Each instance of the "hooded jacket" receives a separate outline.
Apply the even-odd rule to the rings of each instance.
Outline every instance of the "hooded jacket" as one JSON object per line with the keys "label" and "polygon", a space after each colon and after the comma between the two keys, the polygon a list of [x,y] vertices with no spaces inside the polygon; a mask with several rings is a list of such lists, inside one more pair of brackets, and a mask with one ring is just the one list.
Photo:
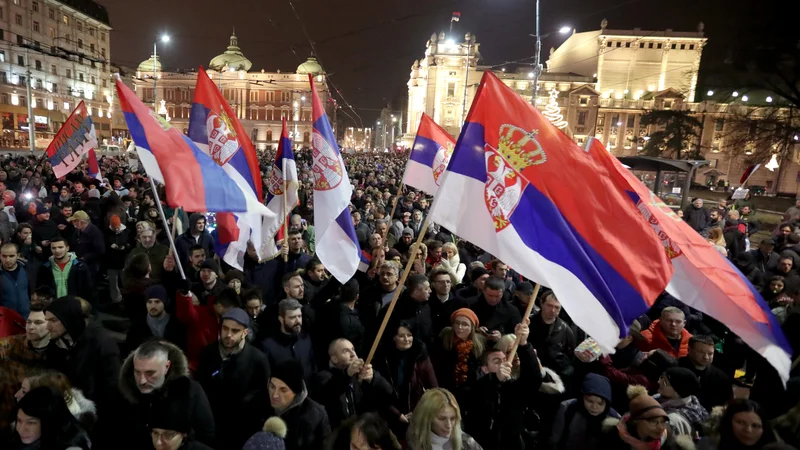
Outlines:
{"label": "hooded jacket", "polygon": [[74,242],[73,249],[77,256],[91,266],[97,268],[102,261],[106,250],[103,233],[94,223],[89,223],[84,231],[80,231],[76,229],[74,236]]}
{"label": "hooded jacket", "polygon": [[[687,436],[676,436],[669,426],[666,427],[666,431],[661,440],[660,446],[656,447],[653,443],[647,443],[638,439],[632,432],[633,427],[626,424],[627,419],[627,415],[621,419],[613,418],[607,418],[603,423],[603,433],[600,446],[599,448],[603,450],[635,450],[655,448],[662,450],[695,450],[695,445],[691,437]],[[637,445],[631,445],[624,441],[620,436],[620,429],[624,429]]]}
{"label": "hooded jacket", "polygon": [[[80,297],[94,304],[95,294],[92,279],[88,266],[81,260],[76,257],[73,253],[69,253],[72,263],[67,279],[67,295]],[[57,288],[53,272],[55,263],[51,256],[45,263],[40,266],[37,277],[37,286],[48,285],[57,293]]]}
{"label": "hooded jacket", "polygon": [[206,228],[197,238],[191,234],[196,228],[197,221],[206,219],[204,215],[198,213],[190,214],[189,221],[189,226],[187,230],[178,237],[175,243],[177,252],[184,267],[189,267],[189,258],[190,248],[195,245],[199,245],[205,249],[206,256],[210,258],[214,255],[214,240]]}
{"label": "hooded jacket", "polygon": [[331,433],[331,429],[327,414],[323,406],[308,397],[307,388],[303,382],[303,390],[296,394],[295,398],[285,410],[278,414],[272,407],[267,397],[255,403],[265,405],[264,411],[254,416],[259,419],[258,425],[264,424],[267,418],[278,416],[286,423],[286,434],[284,441],[287,450],[315,450],[323,448],[323,443],[326,437]]}
{"label": "hooded jacket", "polygon": [[163,404],[179,399],[183,402],[188,402],[194,438],[209,445],[215,436],[215,423],[210,404],[200,384],[189,377],[188,361],[182,351],[176,346],[170,343],[161,341],[168,350],[168,357],[171,364],[162,387],[149,394],[142,394],[136,384],[134,376],[133,353],[127,357],[120,372],[119,387],[123,400],[119,405],[121,410],[119,423],[120,431],[125,438],[118,441],[132,450],[137,449],[148,448],[152,445],[148,425],[153,412]]}
{"label": "hooded jacket", "polygon": [[86,398],[80,389],[72,388],[71,393],[67,402],[67,407],[72,414],[84,428],[85,430],[90,431],[96,422],[97,418],[96,406],[94,402]]}
{"label": "hooded jacket", "polygon": [[[621,417],[612,407],[612,389],[608,378],[590,372],[584,379],[580,394],[577,399],[566,400],[562,402],[554,419],[552,432],[550,437],[549,448],[553,450],[570,450],[574,449],[587,450],[600,449],[599,442],[602,436],[602,422],[608,417],[617,418]],[[592,416],[586,409],[583,402],[583,395],[593,395],[606,400],[606,409],[597,416]]]}

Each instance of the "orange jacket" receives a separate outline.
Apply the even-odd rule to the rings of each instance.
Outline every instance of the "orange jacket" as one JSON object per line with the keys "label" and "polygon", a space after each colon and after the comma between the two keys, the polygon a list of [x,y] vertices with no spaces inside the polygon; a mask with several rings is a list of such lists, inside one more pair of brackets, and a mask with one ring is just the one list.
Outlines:
{"label": "orange jacket", "polygon": [[646,341],[640,341],[639,346],[642,351],[648,351],[658,349],[663,350],[675,358],[683,357],[688,355],[688,342],[692,335],[683,328],[681,335],[681,340],[678,352],[676,352],[672,344],[667,339],[660,326],[660,319],[653,321],[649,329],[641,332]]}

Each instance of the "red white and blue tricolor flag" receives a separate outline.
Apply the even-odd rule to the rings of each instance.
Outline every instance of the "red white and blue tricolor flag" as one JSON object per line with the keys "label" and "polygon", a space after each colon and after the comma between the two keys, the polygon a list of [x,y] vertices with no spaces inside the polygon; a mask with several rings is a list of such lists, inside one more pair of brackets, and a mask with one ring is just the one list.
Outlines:
{"label": "red white and blue tricolor flag", "polygon": [[282,231],[285,220],[289,220],[289,215],[294,207],[298,204],[298,180],[297,169],[292,148],[292,142],[288,136],[286,120],[282,120],[282,130],[277,152],[270,176],[267,182],[268,191],[267,198],[267,207],[281,220],[274,222],[264,223],[262,229],[263,236],[262,243],[262,253],[267,256],[272,256],[278,253],[278,249],[275,244],[275,238],[284,239]]}
{"label": "red white and blue tricolor flag", "polygon": [[[262,184],[257,154],[244,128],[216,85],[211,80],[202,66],[198,72],[197,82],[188,129],[188,137],[217,164],[221,167],[242,191],[262,201]],[[262,243],[262,222],[266,221],[268,225],[280,221],[273,215],[262,218],[261,214],[237,213],[217,213],[217,227],[213,233],[216,253],[231,266],[241,270],[248,240],[252,240],[260,258],[266,256],[261,253]]]}
{"label": "red white and blue tricolor flag", "polygon": [[358,269],[361,272],[367,272],[369,269],[372,260],[372,256],[370,252],[362,249],[361,251],[359,264]]}
{"label": "red white and blue tricolor flag", "polygon": [[355,273],[361,259],[361,251],[350,214],[349,205],[353,190],[340,152],[326,114],[318,96],[313,76],[308,74],[312,92],[313,148],[313,159],[312,172],[314,179],[314,223],[316,235],[316,253],[322,263],[339,282],[346,283]]}
{"label": "red white and blue tricolor flag", "polygon": [[773,366],[785,382],[789,377],[792,351],[775,317],[764,300],[745,276],[703,238],[678,217],[663,201],[656,196],[634,175],[623,167],[617,159],[610,155],[601,143],[594,138],[586,142],[586,151],[600,162],[611,175],[614,187],[627,194],[660,237],[674,268],[674,274],[666,290],[687,305],[709,315],[722,323],[760,354]]}
{"label": "red white and blue tricolor flag", "polygon": [[88,170],[90,177],[94,178],[102,182],[102,176],[96,155],[95,149],[93,148],[87,152],[87,156]]}
{"label": "red white and blue tricolor flag", "polygon": [[607,187],[609,174],[538,111],[490,72],[485,72],[477,93],[430,212],[432,220],[505,262],[523,276],[552,289],[574,322],[596,340],[604,350],[611,352],[621,337],[627,335],[629,324],[651,307],[672,276],[672,267],[657,236],[625,194]]}
{"label": "red white and blue tricolor flag", "polygon": [[130,89],[118,78],[115,83],[122,109],[140,160],[148,176],[166,185],[168,204],[172,207],[182,207],[189,211],[216,212],[252,212],[267,216],[274,215],[253,195],[241,189],[233,179],[209,156],[198,148],[194,142],[174,128],[164,119],[142,103]]}
{"label": "red white and blue tricolor flag", "polygon": [[404,184],[421,190],[431,195],[435,195],[438,190],[441,180],[450,160],[456,142],[446,131],[436,124],[431,117],[423,113],[405,171],[403,179]]}
{"label": "red white and blue tricolor flag", "polygon": [[67,175],[82,161],[83,155],[93,150],[98,144],[94,124],[83,101],[81,101],[56,134],[46,151],[56,177],[61,178]]}

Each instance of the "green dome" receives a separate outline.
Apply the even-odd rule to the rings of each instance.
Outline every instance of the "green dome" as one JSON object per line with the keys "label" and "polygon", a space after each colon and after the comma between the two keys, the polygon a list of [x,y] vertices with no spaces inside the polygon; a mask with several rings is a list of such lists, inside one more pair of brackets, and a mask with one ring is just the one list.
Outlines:
{"label": "green dome", "polygon": [[[154,57],[152,56],[138,65],[137,71],[142,72],[154,72],[153,68],[154,64]],[[156,54],[155,59],[155,69],[162,72],[162,67],[160,61],[160,59]]]}
{"label": "green dome", "polygon": [[315,57],[309,57],[306,62],[299,65],[295,73],[302,74],[310,74],[317,75],[315,74],[325,73],[321,66]]}
{"label": "green dome", "polygon": [[245,57],[238,45],[238,39],[234,33],[230,39],[230,44],[225,52],[212,59],[209,64],[209,69],[220,71],[233,69],[237,71],[240,70],[249,71],[252,66],[252,62]]}

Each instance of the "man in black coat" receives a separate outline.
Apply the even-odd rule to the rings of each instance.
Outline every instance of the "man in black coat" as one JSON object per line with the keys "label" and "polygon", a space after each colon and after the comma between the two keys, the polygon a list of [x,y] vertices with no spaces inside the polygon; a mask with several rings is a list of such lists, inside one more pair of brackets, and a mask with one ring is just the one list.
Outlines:
{"label": "man in black coat", "polygon": [[519,375],[512,375],[515,364],[507,359],[505,352],[497,349],[487,350],[483,357],[483,371],[486,375],[475,382],[471,389],[470,404],[466,408],[465,429],[485,450],[521,450],[525,448],[521,436],[524,429],[524,410],[532,404],[542,382],[542,373],[532,346],[527,343],[528,325],[518,323],[515,334],[521,339],[516,353],[519,358]]}
{"label": "man in black coat", "polygon": [[711,219],[708,211],[703,206],[703,199],[698,198],[694,198],[691,205],[684,210],[684,221],[692,228],[699,233],[706,229],[711,222]]}
{"label": "man in black coat", "polygon": [[490,277],[486,281],[482,292],[475,301],[470,302],[470,308],[478,317],[480,325],[480,329],[491,341],[497,341],[504,334],[508,334],[513,332],[516,325],[521,322],[521,316],[518,310],[508,301],[504,299],[504,295],[505,285],[504,280],[496,277]]}
{"label": "man in black coat", "polygon": [[273,367],[268,389],[269,399],[257,403],[258,407],[263,405],[262,412],[251,415],[257,419],[255,426],[260,427],[269,417],[278,416],[286,423],[287,430],[284,442],[287,450],[315,450],[323,448],[323,442],[330,433],[331,429],[325,407],[308,397],[306,386],[303,380],[305,376],[302,366],[295,360],[287,360]]}
{"label": "man in black coat", "polygon": [[199,245],[205,249],[207,255],[214,255],[213,238],[206,229],[206,220],[204,215],[198,213],[190,214],[189,221],[189,226],[187,230],[177,238],[175,244],[177,252],[183,267],[189,267],[189,252],[191,247],[195,245]]}
{"label": "man in black coat", "polygon": [[553,292],[547,292],[541,298],[541,310],[531,319],[529,341],[535,349],[543,365],[555,371],[563,378],[570,378],[574,372],[572,363],[576,341],[573,331],[565,321],[559,317],[561,305]]}
{"label": "man in black coat", "polygon": [[322,355],[327,355],[328,345],[335,339],[344,338],[352,343],[357,354],[364,351],[365,339],[365,328],[362,323],[357,310],[356,305],[359,299],[359,283],[353,278],[339,288],[339,296],[323,306],[321,316],[332,319],[322,322],[327,325],[321,330],[325,333],[320,342],[326,351],[318,352],[318,361]]}
{"label": "man in black coat", "polygon": [[270,368],[288,360],[299,361],[307,378],[311,377],[316,371],[316,367],[311,337],[302,331],[303,319],[302,303],[294,299],[283,299],[278,306],[278,318],[280,325],[278,329],[261,342],[261,347],[269,361]]}
{"label": "man in black coat", "polygon": [[69,251],[69,246],[64,238],[56,237],[50,243],[50,248],[52,255],[45,263],[40,266],[37,277],[37,285],[51,287],[56,294],[56,298],[68,295],[78,296],[92,303],[95,297],[90,270],[86,264]]}
{"label": "man in black coat", "polygon": [[430,282],[433,292],[428,302],[431,312],[433,327],[433,336],[437,337],[443,328],[450,326],[450,317],[452,313],[461,308],[466,307],[466,302],[462,299],[456,298],[452,291],[452,280],[448,271],[442,268],[437,268],[431,271],[430,278]]}
{"label": "man in black coat", "polygon": [[145,342],[154,338],[163,341],[167,341],[181,349],[186,348],[186,329],[176,316],[170,314],[166,311],[171,307],[171,299],[163,285],[155,285],[148,288],[145,292],[146,304],[141,306],[147,310],[146,320],[134,321],[126,336],[125,347],[126,352],[132,351]]}
{"label": "man in black coat", "polygon": [[470,270],[469,275],[470,284],[459,289],[455,293],[456,297],[468,302],[473,301],[480,295],[484,287],[485,282],[490,276],[487,270],[483,267],[475,267]]}
{"label": "man in black coat", "polygon": [[245,442],[257,429],[252,429],[239,411],[252,411],[256,406],[252,404],[267,388],[270,375],[270,367],[265,355],[247,342],[248,327],[250,319],[246,312],[239,308],[231,308],[222,315],[221,328],[218,341],[207,346],[201,352],[195,378],[200,383],[207,395],[213,411],[218,411],[215,418],[216,426],[216,436],[214,448],[241,448]]}
{"label": "man in black coat", "polygon": [[77,256],[89,266],[94,280],[98,272],[106,250],[103,233],[98,227],[91,223],[91,219],[87,213],[83,211],[76,211],[69,219],[75,228],[74,239],[74,250]]}
{"label": "man in black coat", "polygon": [[[415,274],[408,277],[407,288],[401,295],[396,304],[387,326],[387,330],[394,330],[397,324],[401,321],[407,322],[412,326],[415,340],[430,346],[434,338],[431,311],[428,301],[431,293],[430,283],[425,275]],[[389,304],[380,311],[377,323],[381,325],[388,310]],[[385,333],[382,339],[391,340],[393,333]]]}
{"label": "man in black coat", "polygon": [[91,320],[87,325],[83,315],[80,301],[73,296],[66,296],[53,301],[46,309],[46,317],[51,340],[47,350],[47,362],[50,367],[65,374],[75,388],[80,389],[86,397],[96,403],[98,414],[97,430],[106,430],[105,420],[113,421],[113,413],[118,395],[118,377],[120,369],[120,358],[118,344],[105,330]]}
{"label": "man in black coat", "polygon": [[205,393],[199,383],[190,378],[187,359],[181,350],[173,344],[155,339],[151,339],[134,350],[125,361],[122,367],[119,382],[119,388],[124,401],[120,402],[120,419],[117,423],[121,438],[117,442],[124,448],[133,449],[151,448],[152,442],[148,427],[156,411],[175,399],[187,401],[191,424],[196,439],[209,445],[213,443],[215,432],[215,423],[211,407]]}
{"label": "man in black coat", "polygon": [[776,245],[775,240],[771,238],[765,238],[760,243],[758,249],[750,250],[748,254],[752,255],[757,268],[764,273],[768,273],[776,269],[778,264],[779,256],[774,250]]}
{"label": "man in black coat", "polygon": [[59,230],[56,223],[50,219],[50,210],[43,204],[36,202],[35,207],[36,209],[34,218],[30,222],[32,230],[33,243],[42,250],[39,256],[42,260],[46,260],[50,255],[50,242],[54,239],[59,236]]}
{"label": "man in black coat", "polygon": [[709,336],[693,335],[689,340],[689,351],[688,355],[678,360],[678,365],[692,371],[699,378],[701,389],[697,397],[701,404],[706,410],[711,411],[713,407],[725,405],[732,398],[732,384],[728,376],[720,369],[713,365],[715,346],[713,339]]}
{"label": "man in black coat", "polygon": [[332,427],[336,428],[344,421],[354,416],[369,412],[374,412],[387,405],[392,395],[392,388],[388,381],[377,372],[373,370],[371,365],[358,358],[351,343],[345,339],[337,339],[329,345],[330,369],[320,372],[314,377],[311,393],[312,397],[325,407]]}

